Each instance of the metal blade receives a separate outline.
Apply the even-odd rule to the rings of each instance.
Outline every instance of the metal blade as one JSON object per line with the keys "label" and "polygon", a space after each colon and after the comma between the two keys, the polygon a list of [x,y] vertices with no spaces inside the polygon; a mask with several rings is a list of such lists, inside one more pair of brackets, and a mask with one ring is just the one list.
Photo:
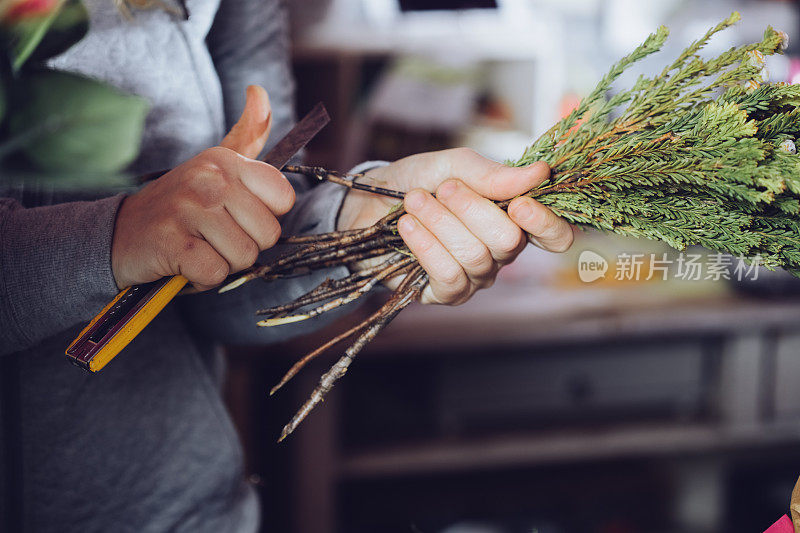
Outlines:
{"label": "metal blade", "polygon": [[[323,104],[319,101],[310,112],[287,133],[261,160],[275,167],[280,170],[298,152],[329,122],[330,118]],[[149,173],[135,179],[137,183],[142,184],[160,177],[171,170],[166,169]]]}
{"label": "metal blade", "polygon": [[284,136],[266,155],[262,160],[280,170],[299,151],[331,120],[323,104],[320,102],[315,105],[313,109]]}

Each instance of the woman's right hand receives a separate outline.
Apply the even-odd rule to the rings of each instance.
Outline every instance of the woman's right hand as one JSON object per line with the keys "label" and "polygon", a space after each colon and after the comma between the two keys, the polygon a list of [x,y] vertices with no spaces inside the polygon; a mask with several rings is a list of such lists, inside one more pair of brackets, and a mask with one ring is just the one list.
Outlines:
{"label": "woman's right hand", "polygon": [[111,263],[116,283],[121,288],[173,275],[183,275],[200,291],[219,285],[229,274],[248,268],[256,261],[259,251],[269,248],[277,242],[281,232],[278,217],[288,212],[294,203],[295,195],[291,184],[276,167],[251,159],[258,155],[268,138],[271,122],[271,110],[266,92],[262,87],[250,86],[247,90],[247,101],[242,116],[219,146],[207,150],[180,165],[124,200],[119,209],[113,235]]}

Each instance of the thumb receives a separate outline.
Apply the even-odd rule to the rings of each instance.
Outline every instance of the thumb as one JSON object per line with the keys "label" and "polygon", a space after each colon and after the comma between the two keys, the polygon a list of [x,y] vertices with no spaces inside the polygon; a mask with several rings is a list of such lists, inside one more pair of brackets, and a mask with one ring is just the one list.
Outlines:
{"label": "thumb", "polygon": [[457,149],[443,152],[449,156],[447,167],[451,177],[460,179],[474,190],[483,196],[495,200],[505,200],[524,193],[544,182],[550,176],[550,168],[545,162],[539,161],[525,167],[511,167],[488,159],[470,150]]}
{"label": "thumb", "polygon": [[499,170],[490,183],[488,194],[493,196],[494,199],[501,200],[509,199],[515,196],[525,194],[540,185],[550,177],[550,167],[545,161],[538,161],[523,167],[511,167],[501,164]]}
{"label": "thumb", "polygon": [[267,92],[264,88],[256,85],[249,85],[246,90],[246,101],[245,106],[239,119],[222,141],[220,146],[233,150],[244,156],[252,159],[257,157],[263,148],[269,136],[272,120],[271,106]]}

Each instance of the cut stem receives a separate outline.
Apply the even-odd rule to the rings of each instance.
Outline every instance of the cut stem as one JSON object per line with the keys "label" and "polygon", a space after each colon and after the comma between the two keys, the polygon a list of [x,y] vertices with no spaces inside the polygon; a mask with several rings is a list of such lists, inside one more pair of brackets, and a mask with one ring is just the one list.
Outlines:
{"label": "cut stem", "polygon": [[340,359],[321,378],[317,386],[308,399],[291,420],[283,429],[278,442],[284,440],[326,396],[340,378],[344,376],[355,357],[399,312],[419,297],[427,281],[427,275],[418,266],[404,281],[389,301],[374,315],[355,328],[363,331]]}

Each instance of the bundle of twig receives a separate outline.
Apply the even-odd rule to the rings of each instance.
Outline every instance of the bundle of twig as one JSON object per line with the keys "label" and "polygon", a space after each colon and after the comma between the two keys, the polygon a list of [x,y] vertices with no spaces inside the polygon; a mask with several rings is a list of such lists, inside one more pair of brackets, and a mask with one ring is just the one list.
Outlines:
{"label": "bundle of twig", "polygon": [[[608,96],[612,83],[633,63],[659,50],[669,34],[664,26],[614,66],[578,108],[537,140],[513,166],[522,166],[544,159],[552,168],[551,178],[526,194],[549,206],[555,213],[574,223],[626,235],[661,240],[679,249],[695,244],[718,251],[758,260],[768,267],[800,272],[800,162],[793,146],[800,129],[800,86],[767,83],[763,57],[785,49],[787,36],[768,27],[762,42],[734,48],[706,61],[697,54],[713,35],[739,20],[736,12],[682,52],[674,62],[653,78],[641,76],[631,89]],[[385,305],[360,324],[320,347],[296,363],[272,392],[278,389],[312,358],[341,341],[354,339],[345,353],[323,377],[309,399],[284,430],[281,439],[293,431],[347,369],[355,356],[387,323],[418,296],[428,281],[425,273],[397,234],[396,223],[404,211],[401,204],[370,228],[285,239],[296,248],[267,265],[256,267],[224,290],[258,277],[272,279],[339,265],[350,265],[353,273],[344,279],[328,281],[291,303],[258,312],[266,317],[259,325],[272,326],[308,319],[360,298],[389,277],[405,276]],[[296,169],[321,177],[319,169]],[[333,179],[348,185],[346,178],[332,174]]]}

